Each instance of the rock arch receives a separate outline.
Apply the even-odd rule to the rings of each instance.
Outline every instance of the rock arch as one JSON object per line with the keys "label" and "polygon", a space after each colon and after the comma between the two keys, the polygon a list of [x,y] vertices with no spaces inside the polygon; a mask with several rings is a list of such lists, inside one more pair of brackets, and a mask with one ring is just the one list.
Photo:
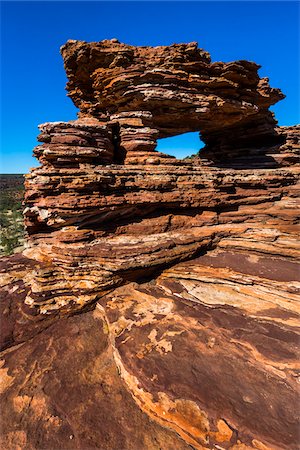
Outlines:
{"label": "rock arch", "polygon": [[[47,265],[38,272],[26,301],[32,310],[49,314],[53,311],[72,311],[94,301],[108,289],[126,281],[141,278],[175,262],[191,258],[227,237],[237,237],[255,223],[256,214],[267,223],[274,224],[272,213],[262,212],[261,204],[269,205],[288,194],[289,190],[296,182],[295,173],[286,166],[296,161],[293,148],[294,130],[276,128],[276,122],[268,107],[284,97],[280,90],[269,87],[267,79],[260,79],[257,74],[258,65],[252,62],[212,63],[209,54],[193,43],[159,47],[133,47],[112,40],[93,43],[69,41],[61,49],[68,78],[67,93],[80,110],[77,121],[47,123],[40,126],[41,133],[38,139],[43,142],[33,151],[42,164],[26,177],[26,199],[25,220],[28,237],[26,255]],[[199,158],[183,161],[156,151],[156,139],[198,130],[206,145]],[[253,170],[256,166],[261,169],[258,176]]]}
{"label": "rock arch", "polygon": [[[297,449],[299,438],[298,406],[296,402],[299,334],[297,316],[297,260],[299,256],[296,197],[299,189],[300,126],[274,128],[274,120],[266,105],[282,95],[258,79],[254,63],[211,63],[208,54],[192,44],[153,48],[135,48],[113,41],[95,43],[69,42],[63,50],[69,81],[70,95],[81,110],[78,121],[42,124],[39,139],[43,143],[33,150],[42,164],[26,176],[26,203],[25,216],[28,238],[27,258],[17,254],[2,260],[0,272],[8,268],[1,282],[3,328],[2,332],[3,417],[2,448],[158,448]],[[176,134],[187,130],[199,130],[206,135],[206,148],[194,160],[180,161],[155,152],[155,140],[161,136]]]}
{"label": "rock arch", "polygon": [[120,144],[126,153],[125,164],[147,163],[152,164],[164,159],[164,163],[175,163],[162,155],[153,154],[156,144],[156,139],[199,130],[206,145],[206,154],[213,158],[214,153],[218,154],[222,151],[226,159],[226,151],[236,149],[241,153],[244,147],[262,147],[265,143],[278,142],[278,136],[275,130],[276,122],[268,107],[285,97],[280,90],[271,88],[267,78],[260,79],[257,72],[260,66],[253,62],[245,61],[237,61],[228,63],[212,62],[209,53],[199,48],[196,42],[156,47],[136,47],[124,44],[114,39],[93,43],[78,41],[68,41],[61,49],[68,78],[67,88],[68,94],[80,111],[79,117],[92,117],[108,123],[119,124],[120,136]]}

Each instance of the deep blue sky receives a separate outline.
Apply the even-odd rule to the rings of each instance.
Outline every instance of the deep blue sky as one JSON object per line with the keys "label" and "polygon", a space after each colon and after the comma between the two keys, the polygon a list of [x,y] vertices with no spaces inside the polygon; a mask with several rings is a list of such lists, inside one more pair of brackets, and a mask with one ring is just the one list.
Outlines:
{"label": "deep blue sky", "polygon": [[[76,118],[76,109],[64,91],[66,79],[59,47],[69,39],[96,41],[115,37],[126,43],[136,45],[165,45],[182,42],[198,41],[199,46],[210,52],[213,60],[231,61],[241,59],[253,60],[262,65],[260,76],[269,76],[271,86],[280,88],[288,97],[273,108],[280,125],[291,125],[299,122],[299,37],[299,3],[286,1],[218,2],[124,2],[11,2],[1,2],[1,48],[2,81],[1,162],[0,173],[24,173],[37,164],[32,156],[32,148],[36,145],[37,125],[47,121],[67,121]],[[198,146],[193,135],[182,137],[173,146],[183,149],[177,156],[194,153]]]}

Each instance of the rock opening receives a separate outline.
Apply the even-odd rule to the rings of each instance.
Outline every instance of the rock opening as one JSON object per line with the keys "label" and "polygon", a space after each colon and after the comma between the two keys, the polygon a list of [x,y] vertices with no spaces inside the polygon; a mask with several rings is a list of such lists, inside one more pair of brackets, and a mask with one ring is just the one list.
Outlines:
{"label": "rock opening", "polygon": [[[35,279],[27,302],[43,313],[58,309],[74,310],[94,301],[100,292],[124,281],[124,276],[151,271],[191,257],[209,246],[215,245],[225,236],[230,237],[241,232],[240,228],[223,225],[244,222],[255,223],[255,215],[266,202],[266,207],[287,194],[287,187],[295,183],[293,172],[267,173],[277,166],[284,167],[296,161],[292,144],[281,145],[287,138],[293,140],[294,130],[279,130],[268,107],[284,97],[280,90],[271,88],[267,79],[260,79],[257,73],[259,66],[253,62],[212,63],[208,54],[194,43],[152,48],[128,46],[114,40],[95,43],[71,41],[61,48],[68,80],[67,89],[76,106],[80,108],[79,119],[68,123],[57,122],[40,125],[40,145],[33,151],[43,166],[33,170],[26,180],[26,200],[25,219],[28,236],[27,255],[34,259],[48,262],[53,268],[50,274],[42,271]],[[197,158],[178,159],[200,151],[199,129],[205,145]],[[188,135],[194,146],[182,153],[182,140]],[[57,276],[62,281],[56,292],[52,286]],[[253,175],[253,168],[266,169],[259,177]],[[86,85],[87,74],[94,83]],[[232,169],[229,174],[222,168]]]}
{"label": "rock opening", "polygon": [[178,159],[182,159],[193,156],[197,155],[200,151],[205,145],[203,141],[202,141],[198,132],[190,132],[174,136],[160,139],[157,140],[157,145],[156,150],[163,153],[176,157]]}

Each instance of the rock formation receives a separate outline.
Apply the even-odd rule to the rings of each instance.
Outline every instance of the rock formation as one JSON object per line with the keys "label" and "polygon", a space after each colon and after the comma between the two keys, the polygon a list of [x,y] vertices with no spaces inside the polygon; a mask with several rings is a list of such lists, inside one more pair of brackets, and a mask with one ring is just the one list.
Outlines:
{"label": "rock formation", "polygon": [[[3,313],[5,325],[2,333],[4,365],[3,397],[5,402],[3,448],[180,449],[297,449],[297,347],[299,343],[297,296],[299,285],[297,227],[299,176],[300,127],[278,127],[269,107],[284,97],[280,90],[271,88],[267,79],[260,79],[257,73],[259,66],[252,62],[212,63],[209,54],[193,43],[151,48],[129,46],[112,40],[95,43],[69,41],[61,49],[68,78],[67,91],[81,113],[76,121],[47,123],[40,126],[39,145],[33,150],[41,165],[26,176],[26,208],[24,212],[28,238],[27,248],[23,255],[3,260]],[[198,130],[206,146],[195,159],[181,160],[155,151],[157,139]]]}
{"label": "rock formation", "polygon": [[77,41],[69,41],[61,49],[69,82],[67,88],[74,103],[80,110],[80,117],[94,117],[100,120],[109,120],[119,128],[119,146],[122,152],[126,153],[125,164],[155,163],[157,157],[153,152],[157,138],[171,136],[190,131],[200,131],[203,140],[210,149],[237,148],[260,145],[265,142],[269,144],[274,135],[274,118],[267,108],[284,97],[280,90],[270,88],[267,78],[260,79],[257,73],[259,65],[246,61],[238,61],[231,63],[211,63],[210,55],[198,47],[197,43],[173,45],[168,47],[135,47],[122,44],[117,41],[104,41],[97,43],[88,43]]}

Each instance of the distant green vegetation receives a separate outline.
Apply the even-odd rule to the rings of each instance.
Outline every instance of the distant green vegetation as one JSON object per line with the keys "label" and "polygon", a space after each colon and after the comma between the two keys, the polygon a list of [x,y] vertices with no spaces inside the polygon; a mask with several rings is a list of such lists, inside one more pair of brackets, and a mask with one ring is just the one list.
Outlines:
{"label": "distant green vegetation", "polygon": [[0,175],[0,256],[9,255],[13,253],[15,249],[22,246],[24,242],[24,232],[23,217],[22,213],[23,209],[22,203],[24,194],[24,180],[23,175]]}

